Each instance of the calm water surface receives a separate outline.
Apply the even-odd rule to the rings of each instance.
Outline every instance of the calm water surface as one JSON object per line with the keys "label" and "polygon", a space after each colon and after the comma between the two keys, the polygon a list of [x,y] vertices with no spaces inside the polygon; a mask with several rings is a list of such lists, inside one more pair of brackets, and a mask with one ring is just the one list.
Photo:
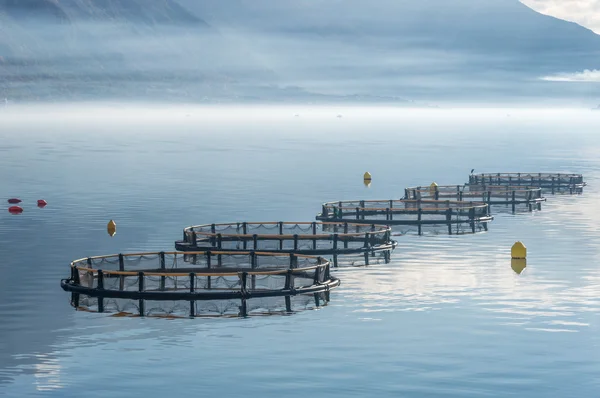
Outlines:
{"label": "calm water surface", "polygon": [[[0,393],[13,397],[163,397],[167,396],[280,397],[333,396],[446,397],[521,396],[534,397],[597,396],[600,385],[600,226],[599,193],[600,112],[541,110],[406,110],[355,108],[127,108],[109,106],[94,108],[4,108],[0,112],[0,198],[5,208],[0,214]],[[188,319],[120,318],[75,311],[59,285],[72,259],[93,255],[146,250],[171,250],[186,224],[245,221],[312,221],[324,200],[401,198],[405,186],[430,184],[463,184],[471,171],[570,171],[583,173],[589,185],[582,196],[550,195],[540,212],[517,214],[497,211],[489,232],[476,235],[401,235],[391,263],[337,270],[342,282],[326,307],[291,315],[237,319]],[[528,267],[518,276],[510,267],[510,245],[521,239],[528,247]],[[24,213],[15,217],[6,211],[8,197],[23,198]],[[109,218],[117,222],[117,234],[110,239],[105,230]],[[374,179],[369,189],[362,184],[362,173],[370,170]],[[42,210],[34,205],[41,197],[50,203]]]}

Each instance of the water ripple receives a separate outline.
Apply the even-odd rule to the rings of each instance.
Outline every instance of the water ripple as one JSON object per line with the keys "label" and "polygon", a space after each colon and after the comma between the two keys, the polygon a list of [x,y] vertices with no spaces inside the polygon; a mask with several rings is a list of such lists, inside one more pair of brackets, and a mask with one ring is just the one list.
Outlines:
{"label": "water ripple", "polygon": [[[331,121],[325,111],[302,110],[302,121],[277,109],[263,116],[240,112],[238,119],[199,112],[181,122],[182,110],[128,122],[129,113],[91,120],[63,113],[24,118],[14,115],[1,120],[0,199],[18,196],[23,200],[24,214],[14,216],[0,211],[0,269],[5,277],[0,279],[0,395],[19,396],[103,397],[221,394],[234,397],[249,392],[264,397],[324,395],[349,396],[593,396],[598,388],[598,316],[600,309],[600,216],[596,201],[600,193],[599,120],[581,114],[570,120],[552,114],[518,113],[508,121],[504,111],[480,110],[477,117],[442,112],[430,114],[393,111],[374,129],[373,115],[344,112],[344,119]],[[540,212],[512,214],[499,210],[487,233],[456,236],[441,234],[396,236],[399,243],[390,263],[332,270],[343,281],[326,307],[286,316],[239,319],[156,319],[124,318],[74,311],[59,284],[73,258],[118,252],[172,249],[184,226],[208,222],[313,220],[323,201],[401,197],[404,187],[430,181],[445,184],[463,183],[472,167],[482,170],[568,170],[583,172],[589,184],[582,195],[549,195]],[[510,246],[519,239],[528,247],[527,267],[518,275],[511,269]],[[117,234],[111,238],[105,231],[109,219],[117,222]],[[360,178],[367,169],[375,178],[367,189]],[[39,197],[49,202],[43,210],[34,206]],[[579,130],[573,130],[569,120],[576,121]]]}

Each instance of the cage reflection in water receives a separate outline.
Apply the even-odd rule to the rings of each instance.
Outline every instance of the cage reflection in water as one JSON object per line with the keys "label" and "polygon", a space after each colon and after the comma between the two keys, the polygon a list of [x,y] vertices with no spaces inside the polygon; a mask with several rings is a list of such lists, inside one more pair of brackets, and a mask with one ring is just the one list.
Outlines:
{"label": "cage reflection in water", "polygon": [[335,254],[323,256],[331,262],[333,268],[344,267],[359,267],[390,263],[392,250],[385,250],[383,251],[367,252],[360,254],[347,254],[341,255]]}
{"label": "cage reflection in water", "polygon": [[406,199],[396,200],[367,200],[328,202],[323,204],[321,213],[317,215],[315,219],[341,222],[354,220],[358,222],[389,225],[393,227],[402,225],[405,230],[416,231],[420,236],[429,229],[439,232],[442,226],[448,234],[476,233],[482,231],[487,231],[489,222],[493,220],[487,204],[480,202],[453,201],[447,200],[410,200]]}
{"label": "cage reflection in water", "polygon": [[[205,251],[201,252],[160,252],[124,254],[84,258],[71,262],[71,277],[61,281],[61,288],[74,294],[74,307],[80,307],[80,300],[83,296],[95,298],[98,312],[104,312],[108,303],[115,303],[115,299],[137,301],[138,315],[148,314],[147,303],[156,302],[177,302],[176,308],[188,307],[188,316],[197,316],[198,302],[210,300],[237,300],[240,304],[240,312],[244,317],[248,312],[248,300],[282,296],[293,296],[328,292],[341,282],[330,274],[330,263],[325,258],[305,255],[250,252]],[[186,255],[191,260],[185,261]]]}
{"label": "cage reflection in water", "polygon": [[538,187],[502,185],[442,185],[432,184],[428,186],[421,186],[405,188],[405,194],[404,199],[419,200],[441,200],[474,201],[485,203],[494,211],[510,208],[514,212],[522,209],[530,211],[536,210],[541,210],[541,203],[547,200],[542,194],[542,188]]}
{"label": "cage reflection in water", "polygon": [[[193,317],[235,317],[281,315],[289,315],[303,311],[320,309],[327,306],[330,301],[330,291],[316,293],[256,298],[246,299],[245,308],[242,304],[240,299],[194,301],[193,306]],[[141,308],[138,300],[109,298],[104,298],[101,312],[115,316],[140,316],[142,307],[144,312],[142,316],[151,317],[186,318],[190,317],[190,304],[184,301],[170,300],[157,301],[145,300]],[[77,293],[71,293],[71,304],[77,311],[100,312],[99,298]]]}

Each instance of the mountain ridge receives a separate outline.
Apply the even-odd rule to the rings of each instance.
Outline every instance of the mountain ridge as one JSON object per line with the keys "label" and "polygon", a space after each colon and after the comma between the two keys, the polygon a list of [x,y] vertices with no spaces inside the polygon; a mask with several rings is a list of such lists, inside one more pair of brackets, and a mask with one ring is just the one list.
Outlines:
{"label": "mountain ridge", "polygon": [[514,92],[553,90],[550,85],[534,81],[537,75],[600,68],[600,36],[577,24],[540,14],[516,0],[488,0],[484,6],[477,0],[454,0],[452,4],[439,0],[378,0],[366,7],[362,0],[325,0],[277,2],[270,0],[203,0],[0,0],[0,26],[8,33],[0,36],[0,96],[33,98],[45,87],[44,99],[69,95],[77,98],[88,80],[94,87],[110,86],[110,96],[119,97],[119,82],[129,83],[127,90],[151,91],[162,86],[163,93],[186,92],[189,98],[256,98],[277,98],[284,93],[294,95],[283,87],[296,85],[309,93],[334,97],[361,95],[390,98],[431,98],[439,95],[494,94],[505,95],[502,79],[520,81],[521,85]]}

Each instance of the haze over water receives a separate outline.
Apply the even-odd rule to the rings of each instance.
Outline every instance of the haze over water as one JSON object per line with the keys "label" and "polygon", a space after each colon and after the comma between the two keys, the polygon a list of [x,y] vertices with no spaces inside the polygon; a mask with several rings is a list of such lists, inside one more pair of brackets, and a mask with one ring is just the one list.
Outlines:
{"label": "haze over water", "polygon": [[[536,397],[595,396],[598,391],[600,280],[597,264],[600,252],[598,202],[600,111],[549,109],[401,109],[388,106],[203,107],[188,105],[114,105],[17,107],[0,108],[0,198],[20,197],[25,211],[19,216],[0,211],[0,296],[0,395],[11,397],[104,397],[225,396],[298,397],[313,396],[446,397],[519,396]],[[253,317],[246,319],[183,319],[119,318],[76,311],[69,305],[69,295],[60,288],[60,279],[69,276],[69,261],[85,256],[149,250],[172,250],[184,227],[191,224],[245,221],[313,221],[323,201],[400,198],[406,186],[465,183],[472,168],[477,172],[525,171],[581,172],[588,184],[583,195],[549,195],[540,212],[515,214],[492,209],[495,217],[487,233],[459,236],[410,234],[396,237],[399,243],[390,263],[336,270],[342,286],[332,292],[330,304],[315,311],[302,311],[289,316]],[[528,267],[518,276],[510,267],[510,246],[519,239],[528,247]],[[111,238],[105,231],[109,219],[117,222],[117,234]],[[368,189],[361,179],[366,170],[374,176]],[[49,202],[43,210],[34,205],[41,197]]]}

